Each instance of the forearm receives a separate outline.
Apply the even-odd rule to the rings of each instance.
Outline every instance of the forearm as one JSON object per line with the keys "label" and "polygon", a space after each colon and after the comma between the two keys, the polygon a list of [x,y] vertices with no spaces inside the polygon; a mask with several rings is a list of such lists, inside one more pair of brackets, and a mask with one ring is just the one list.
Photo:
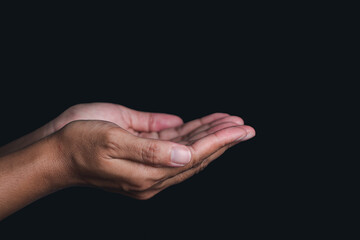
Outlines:
{"label": "forearm", "polygon": [[54,127],[52,122],[50,122],[32,132],[1,147],[0,148],[0,157],[2,157],[6,155],[24,148],[55,132],[54,131]]}
{"label": "forearm", "polygon": [[60,189],[71,185],[70,181],[67,181],[68,177],[67,178],[63,162],[59,158],[56,141],[54,137],[47,137],[38,142],[18,151],[12,153],[0,158],[0,220],[3,219],[12,213],[22,208],[32,202],[40,198]]}

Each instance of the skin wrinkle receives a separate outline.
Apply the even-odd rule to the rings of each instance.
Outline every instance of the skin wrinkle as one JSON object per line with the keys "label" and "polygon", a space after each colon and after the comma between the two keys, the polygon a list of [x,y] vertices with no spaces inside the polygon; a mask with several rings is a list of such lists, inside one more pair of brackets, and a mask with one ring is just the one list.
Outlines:
{"label": "skin wrinkle", "polygon": [[208,126],[210,127],[201,131],[195,131],[190,133],[187,137],[191,140],[196,140],[201,138],[195,138],[195,137],[200,135],[201,134],[206,134],[203,136],[205,136],[212,133],[211,131],[210,133],[210,130],[218,126],[223,126],[231,124],[231,126],[225,126],[227,127],[238,126],[234,123],[229,122],[225,123],[221,123],[217,125],[213,126]]}
{"label": "skin wrinkle", "polygon": [[149,112],[148,117],[149,115],[148,120],[148,127],[147,132],[150,132],[152,128],[153,129],[156,129],[157,126],[156,125],[158,122],[155,121],[154,116],[151,112],[150,114]]}
{"label": "skin wrinkle", "polygon": [[147,191],[152,193],[156,192],[154,195],[158,193],[166,188],[165,186],[167,182],[167,181],[176,180],[177,180],[175,184],[182,182],[183,181],[175,178],[181,178],[181,174],[186,175],[186,174],[190,174],[190,176],[182,176],[186,179],[189,177],[195,175],[193,174],[197,174],[205,169],[212,161],[210,161],[211,157],[214,156],[218,155],[227,150],[223,148],[227,148],[231,146],[230,145],[226,146],[209,156],[203,161],[200,164],[200,168],[197,168],[197,166],[193,166],[193,167],[187,170],[186,170],[175,176],[167,178],[163,180],[159,183],[154,184],[152,188],[155,188],[157,191],[151,189]]}

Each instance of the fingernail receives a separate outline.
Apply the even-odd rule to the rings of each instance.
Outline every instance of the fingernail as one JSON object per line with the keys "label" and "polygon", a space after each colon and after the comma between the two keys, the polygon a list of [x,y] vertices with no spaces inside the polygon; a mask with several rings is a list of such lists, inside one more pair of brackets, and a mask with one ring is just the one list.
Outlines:
{"label": "fingernail", "polygon": [[176,146],[172,148],[171,157],[171,161],[174,166],[183,166],[191,161],[191,154],[188,148],[186,147],[184,147]]}

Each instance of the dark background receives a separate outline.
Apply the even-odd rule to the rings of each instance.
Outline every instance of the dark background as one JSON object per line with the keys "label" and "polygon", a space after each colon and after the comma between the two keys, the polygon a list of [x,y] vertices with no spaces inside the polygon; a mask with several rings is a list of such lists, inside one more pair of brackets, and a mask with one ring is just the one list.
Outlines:
{"label": "dark background", "polygon": [[258,132],[256,137],[229,150],[220,158],[199,174],[178,185],[168,188],[148,201],[140,201],[116,194],[88,188],[71,188],[60,191],[37,201],[0,222],[1,233],[5,236],[16,236],[25,233],[29,236],[91,236],[110,236],[130,239],[217,237],[228,238],[236,236],[297,236],[318,228],[317,219],[322,212],[316,210],[324,205],[316,198],[323,191],[319,184],[311,181],[319,166],[312,159],[309,153],[315,146],[304,141],[313,132],[304,124],[314,120],[310,112],[322,110],[321,100],[309,109],[307,103],[321,87],[315,83],[328,68],[320,63],[327,55],[327,42],[321,37],[327,29],[322,18],[317,19],[317,6],[308,11],[306,17],[290,5],[285,12],[272,5],[250,8],[230,6],[211,11],[203,6],[187,8],[188,13],[171,11],[149,14],[145,5],[128,15],[121,12],[106,13],[109,9],[90,10],[86,6],[70,8],[66,12],[46,11],[41,14],[26,14],[26,6],[18,7],[14,13],[6,17],[3,32],[1,79],[1,146],[45,124],[72,105],[89,102],[113,102],[139,110],[177,114],[187,121],[215,112],[225,112],[241,117]]}

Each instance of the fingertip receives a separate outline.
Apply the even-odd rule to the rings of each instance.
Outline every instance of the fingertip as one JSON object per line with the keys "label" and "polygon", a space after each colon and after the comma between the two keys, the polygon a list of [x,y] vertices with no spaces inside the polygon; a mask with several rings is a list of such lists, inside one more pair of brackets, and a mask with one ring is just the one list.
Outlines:
{"label": "fingertip", "polygon": [[246,130],[245,130],[241,128],[238,128],[242,130],[239,131],[238,129],[239,134],[238,132],[238,138],[234,141],[237,142],[243,140],[247,135],[247,134]]}
{"label": "fingertip", "polygon": [[217,131],[208,135],[208,136],[215,135],[217,140],[220,144],[221,145],[226,145],[244,138],[247,136],[247,132],[245,128],[242,126],[231,126]]}
{"label": "fingertip", "polygon": [[169,114],[163,114],[159,113],[157,117],[157,121],[155,122],[154,123],[153,127],[153,131],[160,131],[167,128],[176,127],[181,125],[184,123],[182,119],[178,116]]}
{"label": "fingertip", "polygon": [[256,130],[254,128],[249,126],[251,130],[253,137],[257,136],[256,135]]}
{"label": "fingertip", "polygon": [[246,132],[246,136],[241,140],[245,141],[248,140],[252,138],[256,135],[256,132],[254,128],[250,126],[245,125],[247,126],[242,126]]}
{"label": "fingertip", "polygon": [[170,123],[172,127],[174,127],[184,124],[184,122],[182,118],[176,115],[169,115],[169,123]]}

